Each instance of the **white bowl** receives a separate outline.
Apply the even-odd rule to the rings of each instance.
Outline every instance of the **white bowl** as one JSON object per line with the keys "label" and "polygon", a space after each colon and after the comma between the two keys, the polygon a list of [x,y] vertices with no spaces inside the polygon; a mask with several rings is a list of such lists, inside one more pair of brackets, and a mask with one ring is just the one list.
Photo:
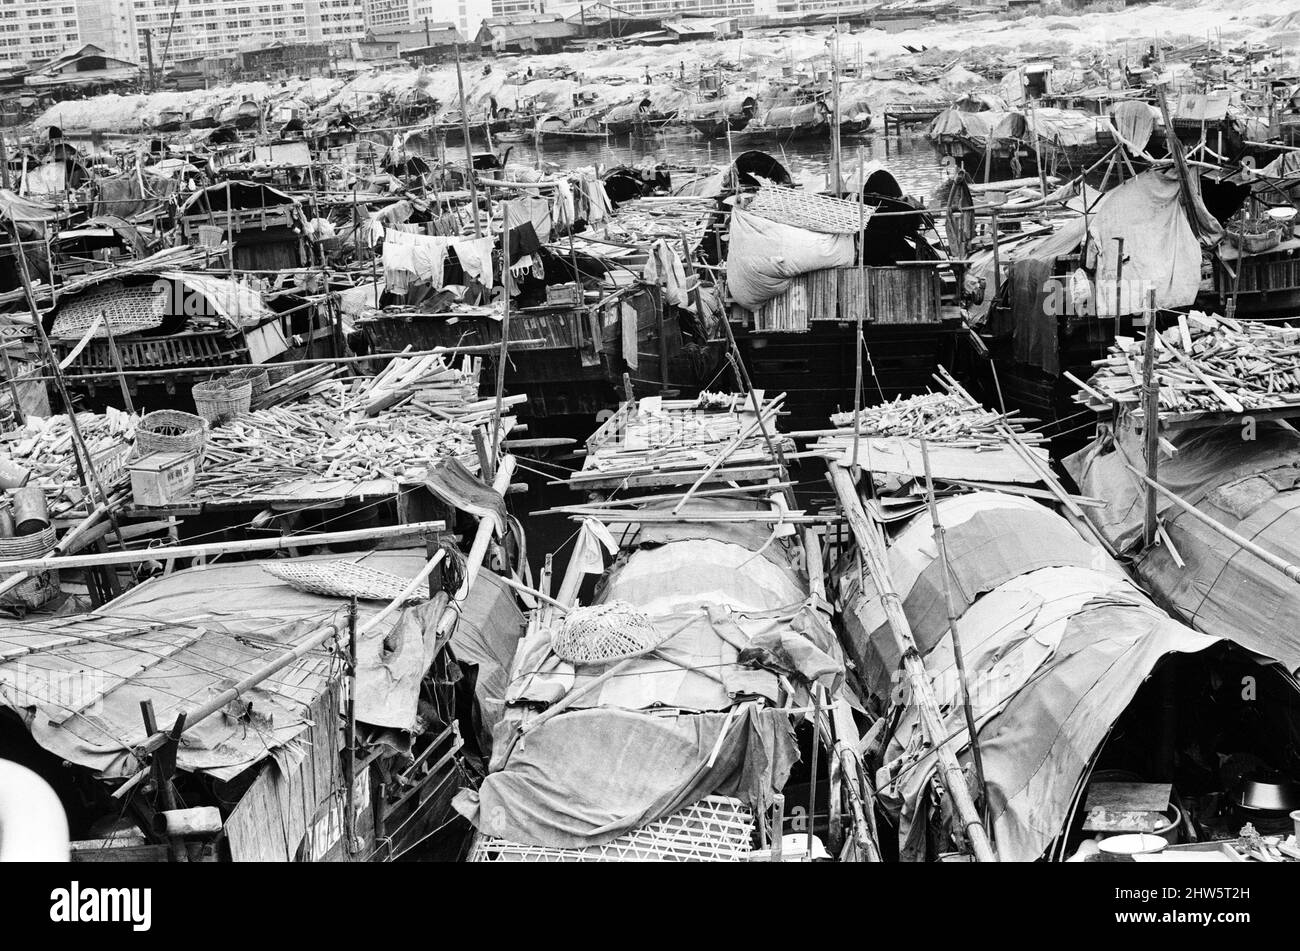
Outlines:
{"label": "white bowl", "polygon": [[1100,850],[1105,853],[1119,855],[1153,854],[1161,851],[1166,848],[1169,843],[1164,837],[1149,833],[1129,833],[1108,837],[1099,843]]}

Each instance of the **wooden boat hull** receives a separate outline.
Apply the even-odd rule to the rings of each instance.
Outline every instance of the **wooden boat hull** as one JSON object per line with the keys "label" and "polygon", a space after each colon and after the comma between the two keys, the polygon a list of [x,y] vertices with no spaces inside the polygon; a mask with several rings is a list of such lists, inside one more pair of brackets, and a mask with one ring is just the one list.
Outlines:
{"label": "wooden boat hull", "polygon": [[743,115],[720,118],[697,118],[689,120],[691,127],[707,138],[720,138],[725,136],[729,131],[733,133],[738,132],[746,128],[750,121],[750,117]]}
{"label": "wooden boat hull", "polygon": [[[637,394],[660,393],[665,385],[688,396],[696,393],[712,377],[722,357],[722,342],[699,346],[685,341],[676,320],[668,319],[664,325],[668,354],[664,364],[656,357],[659,347],[658,322],[641,317],[638,321],[639,366],[631,370],[622,356],[618,326],[602,328],[599,347],[594,346],[587,316],[550,313],[512,316],[511,339],[543,339],[544,344],[512,347],[504,379],[509,393],[527,393],[528,403],[520,407],[520,415],[539,417],[596,413],[616,405],[623,394],[623,374],[627,371]],[[452,323],[433,315],[382,314],[357,322],[374,352],[397,352],[408,346],[419,351],[441,346],[500,344],[500,323],[484,317]],[[495,355],[487,355],[481,383],[485,396],[494,392]]]}
{"label": "wooden boat hull", "polygon": [[[782,426],[792,430],[823,429],[830,414],[853,408],[856,371],[853,342],[854,324],[818,323],[808,332],[754,333],[741,327],[735,330],[739,350],[755,386],[773,393],[786,391],[788,416]],[[934,387],[932,377],[936,365],[954,366],[960,358],[962,331],[960,323],[949,322],[931,325],[864,325],[864,334],[872,365],[864,365],[863,388],[873,401],[918,395]]]}

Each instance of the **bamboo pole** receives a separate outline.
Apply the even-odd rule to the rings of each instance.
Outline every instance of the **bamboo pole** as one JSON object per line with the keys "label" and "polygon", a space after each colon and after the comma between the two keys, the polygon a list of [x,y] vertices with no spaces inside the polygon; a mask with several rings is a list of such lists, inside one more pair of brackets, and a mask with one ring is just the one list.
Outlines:
{"label": "bamboo pole", "polygon": [[860,145],[858,152],[859,177],[856,196],[859,214],[857,272],[863,299],[855,315],[855,359],[853,464],[856,471],[861,429],[861,416],[863,396],[863,355],[864,343],[863,332],[864,312],[870,297],[867,285],[867,274],[865,266],[865,183],[864,153]]}
{"label": "bamboo pole", "polygon": [[1242,549],[1262,560],[1294,581],[1300,582],[1300,567],[1285,560],[1234,531],[1200,510],[1175,493],[1151,479],[1143,472],[1130,464],[1125,463],[1126,468],[1135,475],[1152,491],[1165,497],[1187,513]]}
{"label": "bamboo pole", "polygon": [[957,670],[961,685],[963,708],[980,795],[987,809],[987,789],[979,737],[972,706],[963,650],[961,646],[958,630],[958,615],[951,591],[951,567],[946,546],[946,532],[939,515],[930,465],[927,440],[923,436],[919,440],[924,469],[926,497],[941,568],[941,584]]}
{"label": "bamboo pole", "polygon": [[884,543],[879,528],[870,522],[849,472],[837,463],[830,463],[830,478],[871,576],[897,646],[925,732],[938,760],[938,779],[945,790],[964,829],[976,861],[987,862],[997,861],[982,821],[971,797],[964,772],[950,747],[946,729],[922,658],[916,644],[899,595],[890,578]]}
{"label": "bamboo pole", "polygon": [[[185,717],[183,732],[225,708],[228,703],[319,647],[340,632],[337,624],[329,623],[292,649],[278,656],[233,685],[217,694]],[[392,613],[406,604],[408,599],[445,557],[445,551],[439,550],[410,581],[399,595],[384,608],[355,631],[358,638],[375,628]],[[135,750],[137,756],[142,757],[156,751],[172,738],[167,732],[160,731],[152,734]],[[118,799],[136,785],[144,771],[131,778],[111,795]]]}
{"label": "bamboo pole", "polygon": [[[832,817],[838,805],[836,794],[841,788],[847,791],[855,846],[866,862],[881,862],[881,858],[873,818],[874,790],[870,789],[858,750],[860,736],[847,702],[842,695],[832,699],[827,714],[833,738],[831,744],[832,762],[831,767]],[[821,542],[817,535],[806,527],[801,534],[809,582],[809,595],[827,601]],[[846,774],[849,778],[847,782],[842,779]]]}
{"label": "bamboo pole", "polygon": [[[466,560],[465,571],[461,584],[453,596],[448,609],[439,619],[437,631],[441,635],[451,631],[462,613],[465,601],[480,570],[493,534],[494,522],[492,518],[485,517],[480,520]],[[515,469],[515,458],[508,454],[501,457],[492,486],[494,491],[504,496],[510,485],[510,481]]]}
{"label": "bamboo pole", "polygon": [[[511,322],[509,256],[510,214],[509,202],[502,202],[503,316],[501,327],[501,338],[495,376],[495,405],[493,418],[492,441],[489,463],[494,465],[500,451],[501,435],[501,424],[503,405],[507,353]],[[494,472],[490,468],[485,471],[485,476],[492,478]],[[491,202],[490,190],[488,194],[489,206]]]}
{"label": "bamboo pole", "polygon": [[[1154,357],[1156,345],[1155,291],[1149,289],[1145,306],[1146,334],[1144,354],[1142,392],[1144,403],[1144,445],[1147,476],[1153,483],[1157,477],[1159,442],[1159,381],[1154,372]],[[1148,486],[1145,494],[1144,517],[1144,543],[1149,547],[1155,542],[1157,530],[1156,492]]]}
{"label": "bamboo pole", "polygon": [[320,545],[399,537],[442,531],[447,527],[444,520],[433,520],[413,523],[313,534],[279,536],[274,538],[252,539],[69,556],[44,556],[37,558],[18,559],[2,562],[5,570],[40,571],[143,563],[154,560],[213,556],[223,554],[281,550],[311,545]]}
{"label": "bamboo pole", "polygon": [[121,357],[111,326],[111,321],[106,311],[100,311],[104,326],[107,345],[114,365],[124,403],[124,409],[131,415],[135,415],[135,409],[123,368]]}
{"label": "bamboo pole", "polygon": [[473,229],[475,238],[481,238],[481,225],[479,215],[478,198],[468,116],[468,107],[465,96],[460,54],[460,43],[454,45],[457,81],[461,108],[462,129],[467,163],[466,172],[470,195],[473,220]]}

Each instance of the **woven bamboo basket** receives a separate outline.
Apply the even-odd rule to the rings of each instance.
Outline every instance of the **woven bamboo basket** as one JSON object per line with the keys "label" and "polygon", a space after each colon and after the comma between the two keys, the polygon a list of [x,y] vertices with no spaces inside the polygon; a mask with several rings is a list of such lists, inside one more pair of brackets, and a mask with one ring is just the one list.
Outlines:
{"label": "woven bamboo basket", "polygon": [[872,209],[859,207],[859,203],[780,186],[763,186],[744,210],[769,220],[816,232],[834,234],[852,234],[860,231],[864,223],[870,219]]}
{"label": "woven bamboo basket", "polygon": [[215,380],[195,384],[192,388],[192,394],[198,414],[211,424],[216,425],[232,417],[249,411],[252,393],[252,381],[231,381]]}
{"label": "woven bamboo basket", "polygon": [[148,413],[141,420],[136,429],[136,456],[140,457],[155,452],[199,452],[201,458],[209,426],[207,420],[197,415],[174,410],[161,410]]}
{"label": "woven bamboo basket", "polygon": [[[409,583],[409,579],[347,561],[315,561],[311,562],[284,562],[262,565],[264,571],[300,590],[331,597],[349,598],[356,597],[361,600],[392,601],[400,597]],[[406,597],[406,604],[427,600],[427,590],[413,592]]]}
{"label": "woven bamboo basket", "polygon": [[655,648],[666,639],[645,614],[626,602],[616,600],[592,605],[576,607],[566,614],[558,630],[551,632],[551,650],[561,658],[574,664],[603,664],[643,654]]}
{"label": "woven bamboo basket", "polygon": [[[47,571],[34,574],[17,586],[0,596],[0,605],[33,609],[42,606],[59,593],[58,571]],[[16,573],[3,570],[3,561],[40,557],[52,551],[56,543],[56,532],[51,526],[33,535],[0,538],[0,583]]]}
{"label": "woven bamboo basket", "polygon": [[267,369],[259,367],[237,368],[226,377],[224,382],[231,383],[247,382],[251,383],[251,401],[255,401],[270,387],[270,377]]}

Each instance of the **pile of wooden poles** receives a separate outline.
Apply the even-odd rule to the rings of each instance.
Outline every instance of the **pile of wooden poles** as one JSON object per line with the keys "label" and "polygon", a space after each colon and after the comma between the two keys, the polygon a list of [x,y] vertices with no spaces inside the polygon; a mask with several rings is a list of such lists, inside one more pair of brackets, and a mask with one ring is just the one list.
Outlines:
{"label": "pile of wooden poles", "polygon": [[[67,516],[88,511],[75,452],[72,428],[66,413],[45,418],[31,417],[24,425],[0,435],[0,461],[31,472],[27,484],[42,487],[46,493],[48,511],[54,516]],[[77,414],[77,421],[101,482],[107,490],[125,477],[122,463],[133,442],[137,417],[109,407],[105,415],[86,412]]]}
{"label": "pile of wooden poles", "polygon": [[1017,412],[1001,413],[975,406],[955,394],[943,393],[927,393],[866,407],[857,414],[851,411],[832,415],[831,421],[836,430],[816,435],[841,435],[856,432],[865,437],[900,436],[953,445],[1001,444],[1006,442],[998,426],[1006,425],[1026,443],[1041,442],[1042,436],[1024,429],[1024,423],[1033,421],[1017,417]]}
{"label": "pile of wooden poles", "polygon": [[439,419],[419,410],[391,412],[375,419],[362,412],[342,412],[336,403],[318,397],[288,406],[279,406],[245,413],[211,431],[205,449],[205,459],[192,494],[197,501],[251,497],[274,493],[277,487],[302,480],[357,482],[380,479],[407,482],[421,478],[425,469],[439,458],[454,457],[473,470],[479,466],[471,426]]}
{"label": "pile of wooden poles", "polygon": [[[1154,372],[1161,413],[1240,412],[1284,408],[1300,402],[1300,329],[1194,312],[1178,316],[1177,324],[1155,335]],[[1122,337],[1117,337],[1106,358],[1092,362],[1098,368],[1089,383],[1076,382],[1082,388],[1076,399],[1094,409],[1108,409],[1113,403],[1136,408],[1141,403],[1145,338]]]}

